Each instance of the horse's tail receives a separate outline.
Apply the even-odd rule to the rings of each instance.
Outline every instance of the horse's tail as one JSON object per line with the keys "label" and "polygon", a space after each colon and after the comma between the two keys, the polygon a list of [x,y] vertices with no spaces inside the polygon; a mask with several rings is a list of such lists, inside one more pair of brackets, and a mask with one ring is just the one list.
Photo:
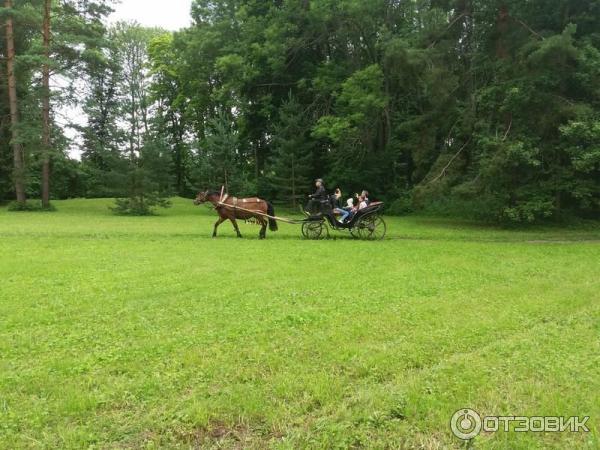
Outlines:
{"label": "horse's tail", "polygon": [[[271,217],[268,218],[269,225],[269,229],[272,231],[277,231],[278,227],[277,223],[275,219]],[[273,205],[269,202],[267,202],[267,214],[270,216],[274,216],[275,214]]]}

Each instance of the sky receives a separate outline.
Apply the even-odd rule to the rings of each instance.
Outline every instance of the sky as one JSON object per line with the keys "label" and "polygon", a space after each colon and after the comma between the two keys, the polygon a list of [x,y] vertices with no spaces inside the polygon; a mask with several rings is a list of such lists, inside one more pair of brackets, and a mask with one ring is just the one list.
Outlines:
{"label": "sky", "polygon": [[177,30],[189,26],[191,22],[190,15],[191,4],[192,0],[122,0],[113,6],[114,12],[109,18],[109,22],[115,22],[121,20],[130,21],[134,20],[138,22],[143,26],[152,27],[160,27],[169,30]]}

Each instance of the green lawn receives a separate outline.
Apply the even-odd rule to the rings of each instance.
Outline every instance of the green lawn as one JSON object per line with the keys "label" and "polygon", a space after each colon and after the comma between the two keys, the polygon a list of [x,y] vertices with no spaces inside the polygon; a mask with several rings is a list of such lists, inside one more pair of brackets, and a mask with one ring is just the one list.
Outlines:
{"label": "green lawn", "polygon": [[258,241],[258,226],[240,225],[244,239],[236,239],[230,223],[222,224],[219,239],[210,239],[215,213],[178,198],[173,207],[154,217],[116,217],[109,212],[110,200],[56,201],[56,213],[10,213],[0,209],[0,448],[404,448],[440,449],[465,446],[450,433],[449,418],[460,407],[470,407],[485,415],[589,415],[589,433],[483,433],[472,441],[475,448],[600,448],[600,229],[591,225],[572,229],[544,228],[511,231],[458,222],[412,217],[388,218],[388,238],[377,243],[346,239],[303,241],[299,227],[280,223],[280,230]]}

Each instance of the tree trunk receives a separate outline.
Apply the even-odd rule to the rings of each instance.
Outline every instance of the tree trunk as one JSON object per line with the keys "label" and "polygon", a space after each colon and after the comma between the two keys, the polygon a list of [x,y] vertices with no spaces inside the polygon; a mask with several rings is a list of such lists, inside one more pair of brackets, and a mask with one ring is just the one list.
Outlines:
{"label": "tree trunk", "polygon": [[506,39],[506,35],[508,30],[509,20],[509,15],[508,6],[505,4],[501,4],[498,14],[496,25],[497,34],[496,43],[496,55],[498,59],[505,59],[509,56],[508,53]]}
{"label": "tree trunk", "polygon": [[259,195],[259,185],[260,171],[258,157],[258,152],[259,140],[257,137],[257,139],[253,146],[254,153],[255,171],[256,190],[256,194]]}
{"label": "tree trunk", "polygon": [[129,141],[130,141],[130,158],[133,162],[135,158],[135,151],[134,149],[136,141],[137,140],[137,147],[138,153],[140,149],[139,146],[139,142],[136,138],[137,132],[136,134],[137,127],[136,108],[135,89],[132,83],[130,84],[131,112],[131,116],[130,125],[131,125]]}
{"label": "tree trunk", "polygon": [[295,160],[294,155],[292,152],[291,159],[291,172],[292,192],[292,205],[295,210],[296,207],[296,196],[295,175]]}
{"label": "tree trunk", "polygon": [[50,18],[51,0],[44,0],[43,35],[43,41],[44,61],[42,67],[42,207],[47,209],[50,205],[50,135],[51,131],[50,120],[50,69],[49,65],[50,51]]}
{"label": "tree trunk", "polygon": [[[15,51],[14,45],[13,22],[10,12],[7,16],[5,25],[7,54],[7,75],[11,122],[11,144],[13,149],[14,167],[14,176],[16,199],[18,203],[24,204],[26,200],[25,193],[24,168],[24,157],[23,148],[19,140],[19,129],[18,102],[16,84],[16,79],[14,71]],[[13,9],[12,0],[5,0],[4,7],[8,9]]]}

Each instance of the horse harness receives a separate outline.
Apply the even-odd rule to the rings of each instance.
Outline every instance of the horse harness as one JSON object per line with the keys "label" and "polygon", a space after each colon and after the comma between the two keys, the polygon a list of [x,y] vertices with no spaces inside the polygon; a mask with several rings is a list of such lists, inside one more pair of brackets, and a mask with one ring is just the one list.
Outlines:
{"label": "horse harness", "polygon": [[[249,199],[243,198],[240,199],[234,196],[230,197],[226,192],[223,197],[215,207],[215,209],[222,207],[228,208],[227,207],[231,206],[229,205],[225,203],[231,197],[232,203],[231,207],[232,207],[234,214],[238,208],[238,203],[242,203],[245,207],[248,204],[257,204],[265,201],[257,197],[257,200],[250,201]],[[247,212],[255,212],[255,211],[247,209],[244,207],[240,206],[240,210],[241,209]]]}

